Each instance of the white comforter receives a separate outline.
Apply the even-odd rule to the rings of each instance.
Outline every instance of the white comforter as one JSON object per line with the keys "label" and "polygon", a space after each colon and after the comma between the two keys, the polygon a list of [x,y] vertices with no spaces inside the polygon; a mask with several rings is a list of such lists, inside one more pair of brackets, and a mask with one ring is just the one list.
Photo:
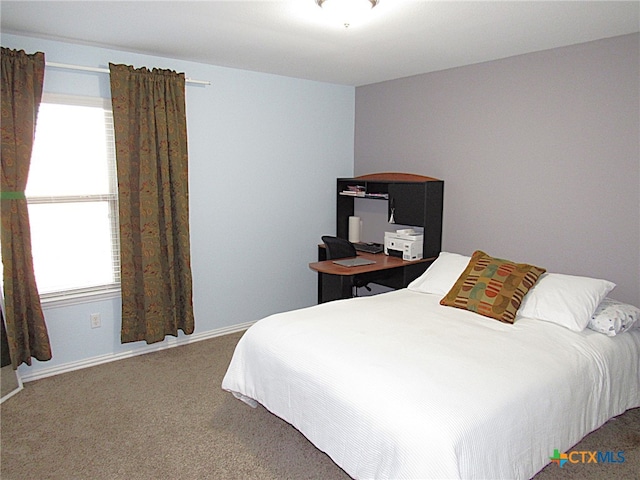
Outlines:
{"label": "white comforter", "polygon": [[528,479],[545,466],[556,449],[565,452],[591,431],[629,408],[640,406],[640,328],[611,338],[587,329],[579,334],[547,322],[522,317],[512,326],[458,309],[438,305],[439,297],[404,289],[380,295],[333,302],[267,317],[253,325],[240,340],[221,387],[254,406],[256,401],[300,430],[308,439],[354,478],[401,478]]}

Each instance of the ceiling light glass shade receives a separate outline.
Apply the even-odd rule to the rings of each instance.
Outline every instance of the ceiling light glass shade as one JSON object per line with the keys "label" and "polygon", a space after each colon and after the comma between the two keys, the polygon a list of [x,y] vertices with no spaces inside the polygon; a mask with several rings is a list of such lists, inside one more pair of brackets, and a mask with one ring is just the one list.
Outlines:
{"label": "ceiling light glass shade", "polygon": [[329,16],[335,21],[342,23],[346,27],[360,20],[374,7],[378,4],[379,0],[316,0],[316,2],[323,10]]}

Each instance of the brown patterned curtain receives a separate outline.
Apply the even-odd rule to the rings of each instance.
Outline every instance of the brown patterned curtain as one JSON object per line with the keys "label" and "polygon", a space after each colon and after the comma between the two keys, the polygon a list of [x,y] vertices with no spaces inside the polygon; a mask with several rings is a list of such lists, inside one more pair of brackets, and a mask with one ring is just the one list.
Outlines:
{"label": "brown patterned curtain", "polygon": [[115,135],[118,184],[121,256],[122,310],[121,343],[145,340],[147,344],[162,341],[166,335],[178,336],[178,329],[190,335],[194,329],[190,251],[188,198],[188,162],[184,75],[167,70],[135,69],[131,66],[110,64],[111,89]]}
{"label": "brown patterned curtain", "polygon": [[27,54],[22,50],[18,51],[1,47],[1,167],[1,237],[7,337],[13,368],[17,369],[21,363],[31,364],[31,356],[43,362],[52,358],[50,345],[34,274],[31,246],[30,225],[25,192],[28,177],[38,109],[42,96],[45,62],[44,53]]}

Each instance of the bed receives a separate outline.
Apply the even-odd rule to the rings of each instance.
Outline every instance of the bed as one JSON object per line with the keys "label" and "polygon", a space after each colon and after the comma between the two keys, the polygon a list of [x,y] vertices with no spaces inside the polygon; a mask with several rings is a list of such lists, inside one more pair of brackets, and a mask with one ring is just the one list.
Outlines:
{"label": "bed", "polygon": [[[470,257],[443,254],[426,273],[407,288],[374,296],[336,301],[267,317],[253,324],[239,341],[221,387],[253,407],[260,404],[295,427],[353,478],[528,479],[548,464],[555,450],[566,452],[582,438],[625,410],[640,406],[640,329],[636,310],[624,318],[605,319],[614,331],[569,325],[575,318],[552,321],[542,319],[545,305],[557,319],[563,317],[562,304],[568,293],[543,276],[524,297],[518,310],[536,317],[519,314],[510,324],[461,308],[453,308],[440,303]],[[571,308],[589,312],[589,322],[606,301],[614,284],[600,280],[598,292],[576,297]],[[560,282],[578,277],[560,276]]]}

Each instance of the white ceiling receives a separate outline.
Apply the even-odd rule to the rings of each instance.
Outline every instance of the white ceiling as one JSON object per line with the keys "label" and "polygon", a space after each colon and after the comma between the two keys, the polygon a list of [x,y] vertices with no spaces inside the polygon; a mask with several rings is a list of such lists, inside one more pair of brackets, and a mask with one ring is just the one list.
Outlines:
{"label": "white ceiling", "polygon": [[398,78],[640,31],[640,1],[479,1],[381,0],[362,23],[345,28],[340,24],[328,22],[323,11],[313,0],[249,1],[10,1],[1,0],[0,7],[2,32],[62,40],[160,56],[333,83],[358,86]]}

